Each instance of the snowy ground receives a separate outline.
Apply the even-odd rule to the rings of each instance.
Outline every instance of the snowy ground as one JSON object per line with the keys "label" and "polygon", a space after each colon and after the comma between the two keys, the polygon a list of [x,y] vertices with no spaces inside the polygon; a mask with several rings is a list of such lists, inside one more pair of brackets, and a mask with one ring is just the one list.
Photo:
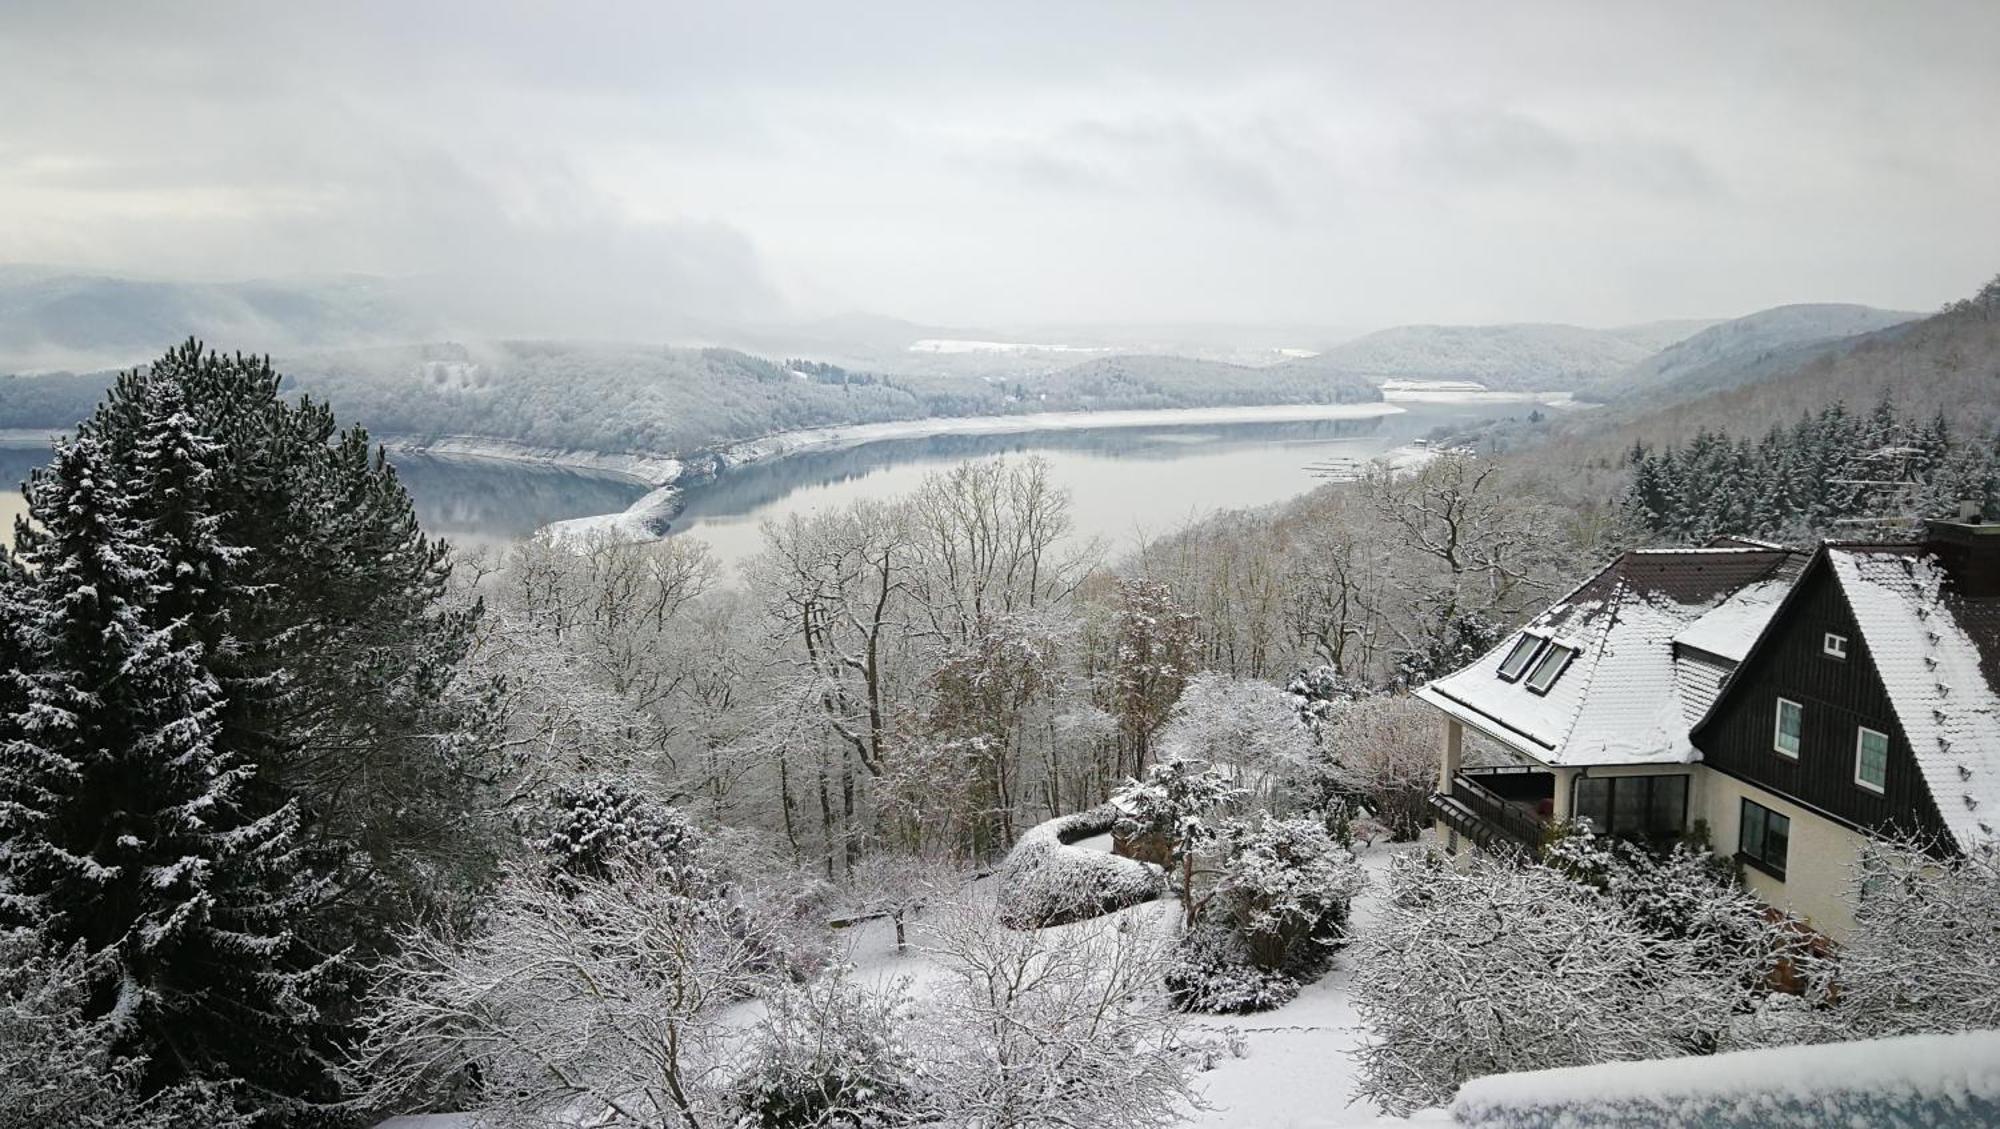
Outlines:
{"label": "snowy ground", "polygon": [[[1379,1114],[1371,1102],[1355,1100],[1355,1061],[1349,1053],[1366,1039],[1351,996],[1352,950],[1344,950],[1324,978],[1305,987],[1296,1000],[1274,1011],[1241,1017],[1203,1017],[1195,1026],[1219,1034],[1234,1030],[1241,1035],[1247,1053],[1241,1059],[1225,1059],[1198,1080],[1210,1109],[1198,1113],[1189,1124],[1206,1129],[1319,1129],[1368,1123]],[[1366,932],[1378,914],[1392,849],[1385,844],[1366,849],[1361,856],[1371,884],[1353,902],[1351,923],[1357,932]]]}
{"label": "snowy ground", "polygon": [[[1364,1039],[1351,999],[1351,957],[1344,951],[1324,978],[1306,987],[1292,1003],[1271,1012],[1241,1017],[1198,1017],[1190,1022],[1190,1034],[1222,1045],[1239,1035],[1244,1053],[1239,1058],[1219,1051],[1215,1067],[1194,1079],[1206,1109],[1192,1111],[1189,1125],[1201,1129],[1319,1129],[1370,1124],[1379,1114],[1369,1102],[1354,1102],[1354,1063],[1348,1052]],[[836,948],[854,968],[858,983],[886,986],[902,980],[913,995],[923,995],[939,981],[944,971],[921,952],[922,922],[919,918],[909,928],[910,948],[901,955],[895,951],[893,925],[887,920],[867,921],[839,933]],[[1375,919],[1392,849],[1385,845],[1365,849],[1361,858],[1372,882],[1353,904],[1353,925],[1364,931]],[[1055,928],[1064,933],[1104,928],[1120,917],[1144,920],[1161,929],[1172,929],[1179,909],[1173,901],[1159,901],[1106,917]],[[469,1114],[393,1117],[376,1129],[466,1129],[477,1124]],[[739,1004],[724,1017],[728,1025],[747,1029],[762,1018],[764,1003],[754,1000]],[[1110,850],[1109,834],[1076,842],[1076,847]]]}

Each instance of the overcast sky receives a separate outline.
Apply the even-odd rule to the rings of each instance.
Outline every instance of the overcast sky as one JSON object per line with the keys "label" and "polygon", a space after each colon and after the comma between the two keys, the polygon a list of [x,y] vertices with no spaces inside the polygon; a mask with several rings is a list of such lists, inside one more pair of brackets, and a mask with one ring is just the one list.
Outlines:
{"label": "overcast sky", "polygon": [[1731,315],[1789,301],[1844,300],[1928,310],[2000,271],[2000,3],[1144,4],[414,4],[97,5],[6,0],[0,27],[0,260],[215,278],[350,272],[453,276],[546,301],[587,297],[744,320],[863,311],[953,325],[1242,323],[1374,326],[1417,321],[1564,321],[1602,326],[1665,317]]}

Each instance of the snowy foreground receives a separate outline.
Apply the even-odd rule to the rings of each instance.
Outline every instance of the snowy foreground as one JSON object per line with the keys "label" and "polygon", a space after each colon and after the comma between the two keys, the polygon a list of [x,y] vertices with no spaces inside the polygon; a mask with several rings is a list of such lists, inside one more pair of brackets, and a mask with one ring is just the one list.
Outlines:
{"label": "snowy foreground", "polygon": [[[1348,1053],[1362,1037],[1348,988],[1351,974],[1343,953],[1329,973],[1285,1007],[1253,1016],[1198,1016],[1187,1026],[1190,1039],[1213,1044],[1214,1068],[1194,1078],[1206,1109],[1191,1111],[1190,1126],[1271,1129],[1317,1129],[1371,1121],[1375,1111],[1365,1102],[1353,1106],[1354,1065]],[[913,931],[911,948],[901,956],[895,951],[893,926],[879,919],[855,927],[841,936],[858,983],[873,986],[905,981],[912,995],[921,996],[937,987],[946,972],[921,951],[921,924]],[[1174,929],[1179,906],[1164,899],[1097,919],[1051,928],[1058,935],[1108,928],[1123,919],[1165,930]],[[1374,915],[1392,851],[1378,846],[1362,856],[1372,884],[1354,903],[1352,921],[1365,930]],[[396,1117],[381,1123],[377,1129],[478,1129],[478,1116],[470,1113]],[[736,1008],[728,1021],[747,1029],[763,1015],[763,1004],[750,1000]],[[1076,847],[1109,850],[1109,834],[1076,843]]]}
{"label": "snowy foreground", "polygon": [[[1825,1125],[1937,1129],[2000,1125],[2000,1031],[1776,1048],[1694,1058],[1612,1064],[1492,1076],[1467,1083],[1449,1109],[1426,1110],[1406,1119],[1388,1117],[1356,1095],[1355,1049],[1368,1038],[1352,1001],[1352,949],[1341,952],[1327,974],[1282,1008],[1251,1016],[1193,1016],[1185,1029],[1190,1041],[1208,1046],[1213,1065],[1194,1079],[1202,1108],[1188,1110],[1193,1129],[1353,1129],[1453,1125],[1476,1129],[1634,1129],[1664,1125],[1684,1129],[1805,1129]],[[921,950],[920,923],[907,953],[897,954],[891,923],[877,919],[844,932],[845,955],[861,985],[904,984],[914,997],[933,992],[947,973]],[[1126,923],[1173,930],[1179,907],[1164,899],[1091,920],[1050,928],[1056,936],[1076,936]],[[1379,844],[1361,853],[1371,883],[1353,902],[1351,924],[1364,935],[1377,920],[1394,848]],[[377,1129],[480,1129],[476,1113],[391,1117]],[[760,1000],[736,1006],[727,1022],[747,1031],[764,1015]],[[1108,834],[1075,843],[1077,849],[1109,850]]]}

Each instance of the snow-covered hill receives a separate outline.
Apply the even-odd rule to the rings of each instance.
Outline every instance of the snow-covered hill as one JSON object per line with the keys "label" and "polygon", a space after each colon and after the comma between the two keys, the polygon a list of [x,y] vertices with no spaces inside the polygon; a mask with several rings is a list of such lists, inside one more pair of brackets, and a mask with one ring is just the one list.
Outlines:
{"label": "snow-covered hill", "polygon": [[1913,321],[1925,316],[1914,312],[1885,310],[1861,305],[1824,303],[1780,306],[1714,325],[1672,345],[1589,390],[1600,399],[1619,400],[1666,397],[1675,399],[1724,389],[1755,381],[1764,372],[1788,371],[1824,346]]}
{"label": "snow-covered hill", "polygon": [[1324,350],[1318,357],[1288,362],[1278,369],[1349,373],[1373,379],[1473,380],[1497,391],[1559,391],[1575,389],[1622,371],[1644,360],[1656,347],[1651,343],[1672,330],[1600,330],[1562,324],[1510,324],[1485,326],[1411,325],[1382,330]]}

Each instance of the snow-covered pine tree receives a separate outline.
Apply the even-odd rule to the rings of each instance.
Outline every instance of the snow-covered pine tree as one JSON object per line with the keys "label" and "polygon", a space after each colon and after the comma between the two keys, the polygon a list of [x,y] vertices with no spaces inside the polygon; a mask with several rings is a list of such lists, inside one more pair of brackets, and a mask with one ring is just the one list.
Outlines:
{"label": "snow-covered pine tree", "polygon": [[[442,599],[449,568],[448,545],[425,537],[396,475],[360,428],[341,430],[329,406],[304,398],[287,403],[269,359],[219,355],[190,340],[146,368],[122,375],[78,433],[102,445],[105,461],[126,481],[138,481],[148,415],[161,415],[164,395],[184,413],[183,432],[207,439],[213,456],[199,490],[229,501],[208,530],[176,529],[174,534],[233,547],[232,583],[207,594],[194,626],[224,698],[214,741],[232,760],[260,766],[258,785],[296,801],[305,831],[341,868],[342,898],[321,908],[309,928],[332,947],[379,948],[409,916],[448,904],[491,873],[493,839],[476,818],[479,771],[489,748],[485,696],[454,683],[480,608],[449,608]],[[174,526],[179,485],[160,482],[161,497],[146,492],[134,501],[148,520]]]}
{"label": "snow-covered pine tree", "polygon": [[[216,539],[206,489],[213,446],[192,431],[176,399],[150,400],[137,419],[135,482],[119,482],[94,439],[79,440],[30,486],[29,508],[39,527],[21,547],[26,569],[12,587],[23,616],[23,708],[4,721],[6,763],[15,792],[0,858],[19,915],[54,949],[80,945],[93,956],[85,1004],[89,1018],[109,1018],[122,1049],[148,1058],[144,1086],[149,1093],[195,1078],[248,1081],[253,1088],[310,1101],[337,1097],[319,1052],[326,1037],[308,1000],[319,962],[291,933],[292,923],[317,902],[323,879],[305,864],[294,805],[256,784],[256,768],[217,746],[222,691],[206,665],[211,651],[194,630],[196,614],[222,586],[234,552]],[[143,507],[134,500],[154,490],[173,492]]]}

